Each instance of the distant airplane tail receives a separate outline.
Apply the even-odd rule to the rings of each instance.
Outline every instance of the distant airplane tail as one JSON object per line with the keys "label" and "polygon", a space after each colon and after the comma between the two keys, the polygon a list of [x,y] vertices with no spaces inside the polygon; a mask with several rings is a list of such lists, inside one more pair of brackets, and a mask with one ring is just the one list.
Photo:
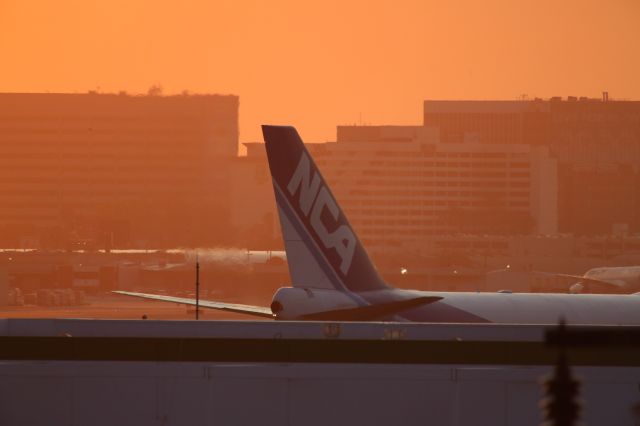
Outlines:
{"label": "distant airplane tail", "polygon": [[271,126],[263,125],[262,127],[278,210],[292,284],[294,287],[317,288],[356,292],[384,289],[388,288],[376,270],[364,248],[330,190],[294,127],[286,126]]}

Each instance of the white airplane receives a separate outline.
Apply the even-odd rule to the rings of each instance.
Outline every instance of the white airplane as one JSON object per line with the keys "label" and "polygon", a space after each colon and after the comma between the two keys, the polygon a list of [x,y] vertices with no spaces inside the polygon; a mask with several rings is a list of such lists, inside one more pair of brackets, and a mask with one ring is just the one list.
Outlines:
{"label": "white airplane", "polygon": [[[262,126],[292,285],[276,291],[270,307],[242,305],[210,301],[199,301],[202,307],[241,313],[279,320],[415,321],[422,322],[545,324],[557,324],[562,317],[570,324],[613,324],[640,325],[640,295],[622,295],[438,292],[406,290],[392,287],[381,278],[295,129],[287,126]],[[119,291],[120,294],[189,305],[196,305],[195,299]]]}
{"label": "white airplane", "polygon": [[585,289],[592,290],[596,289],[601,290],[611,290],[622,293],[629,293],[633,291],[640,291],[640,266],[625,266],[621,267],[599,267],[590,269],[583,275],[555,274],[556,276],[577,280],[570,288],[571,293],[580,293]]}
{"label": "white airplane", "polygon": [[558,278],[566,282],[572,283],[569,287],[570,294],[589,293],[607,293],[628,294],[640,291],[640,266],[624,266],[622,267],[599,267],[590,269],[583,275],[578,275],[537,271],[532,271],[532,275],[544,278]]}

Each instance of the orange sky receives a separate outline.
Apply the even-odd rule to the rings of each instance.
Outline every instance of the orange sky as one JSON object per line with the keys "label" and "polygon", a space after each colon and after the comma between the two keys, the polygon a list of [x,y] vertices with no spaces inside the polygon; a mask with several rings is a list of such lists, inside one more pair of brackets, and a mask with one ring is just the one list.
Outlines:
{"label": "orange sky", "polygon": [[420,124],[423,99],[514,99],[522,94],[542,97],[576,95],[598,96],[607,89],[612,97],[640,99],[640,0],[433,1],[429,0],[360,1],[310,0],[186,0],[175,2],[156,0],[41,0],[0,0],[0,91],[81,92],[97,88],[103,92],[144,92],[153,84],[161,84],[167,94],[184,91],[239,94],[241,141],[261,140],[259,123],[295,124],[308,141],[335,140],[335,125],[352,123],[387,124]]}

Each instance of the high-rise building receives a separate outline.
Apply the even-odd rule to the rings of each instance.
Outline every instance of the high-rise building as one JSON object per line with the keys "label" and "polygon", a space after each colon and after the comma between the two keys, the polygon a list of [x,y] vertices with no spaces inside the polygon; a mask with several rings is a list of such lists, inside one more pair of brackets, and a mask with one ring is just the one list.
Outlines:
{"label": "high-rise building", "polygon": [[99,240],[99,244],[122,246],[168,246],[204,243],[203,237],[224,238],[228,228],[228,165],[237,154],[238,136],[238,97],[214,95],[154,96],[132,96],[124,94],[50,94],[2,93],[0,97],[0,246],[31,245],[58,246],[66,241],[81,240]]}
{"label": "high-rise building", "polygon": [[559,231],[564,233],[585,234],[606,234],[619,231],[632,233],[640,231],[640,129],[640,101],[611,100],[605,92],[602,99],[569,97],[565,100],[555,97],[548,100],[496,101],[444,101],[428,100],[424,102],[424,125],[440,127],[442,142],[457,143],[468,137],[485,144],[524,144],[547,147],[552,157],[559,161],[558,201]]}

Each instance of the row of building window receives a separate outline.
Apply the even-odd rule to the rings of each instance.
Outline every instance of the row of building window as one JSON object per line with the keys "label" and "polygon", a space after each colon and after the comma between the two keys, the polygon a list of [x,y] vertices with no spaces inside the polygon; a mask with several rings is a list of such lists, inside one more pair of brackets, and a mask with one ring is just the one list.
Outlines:
{"label": "row of building window", "polygon": [[446,233],[446,230],[450,228],[442,224],[437,224],[430,228],[395,229],[391,230],[363,228],[360,232],[365,238],[373,235],[382,236],[407,236],[414,240],[416,236],[437,235]]}
{"label": "row of building window", "polygon": [[[347,162],[342,163],[342,167],[356,165],[360,167],[369,166],[376,167],[409,169],[418,168],[418,169],[435,167],[438,168],[499,168],[530,168],[530,162],[478,162],[474,161],[464,162],[444,162],[422,161],[417,157],[414,161],[401,162],[397,161],[391,161]],[[330,169],[335,163],[326,164],[326,169]]]}
{"label": "row of building window", "polygon": [[[344,197],[346,201],[352,199],[351,197],[362,196],[392,197],[396,200],[402,197],[409,197],[414,198],[428,196],[428,197],[437,196],[486,196],[503,195],[513,197],[529,197],[530,193],[527,191],[513,191],[505,192],[501,191],[497,192],[481,191],[436,191],[394,190],[388,191],[382,190],[354,189],[348,191],[348,197]],[[450,186],[470,186],[468,185],[447,185]]]}
{"label": "row of building window", "polygon": [[508,249],[510,244],[506,241],[437,241],[434,245],[438,248],[445,249],[468,249],[472,248],[479,249],[487,249],[491,248],[496,249]]}
{"label": "row of building window", "polygon": [[40,167],[26,168],[23,166],[16,166],[9,168],[5,168],[0,165],[0,182],[10,178],[18,178],[37,177],[43,174],[43,172],[48,172],[46,177],[50,179],[57,180],[60,178],[95,179],[101,179],[105,181],[120,179],[127,177],[143,178],[146,176],[153,176],[179,173],[180,179],[187,179],[185,178],[197,179],[201,171],[185,167],[160,168],[134,167],[121,168],[117,166],[100,166],[50,167]]}
{"label": "row of building window", "polygon": [[[363,179],[354,181],[356,186],[364,186],[383,187],[387,186],[400,187],[416,187],[420,188],[437,186],[435,187],[459,186],[482,187],[504,187],[506,183],[501,181],[489,182],[476,181],[470,182],[458,182],[458,185],[452,185],[453,182],[445,181],[415,180],[399,180],[373,179],[369,180]],[[525,188],[530,186],[530,181],[525,181],[521,182],[515,181],[508,181],[506,186],[511,187]]]}
{"label": "row of building window", "polygon": [[0,187],[0,197],[5,196],[20,196],[29,197],[29,196],[66,198],[67,197],[79,197],[83,198],[92,197],[103,196],[115,198],[124,197],[135,197],[141,199],[150,199],[156,197],[171,197],[171,199],[179,199],[186,196],[199,197],[211,196],[206,190],[191,187],[181,188],[179,192],[174,191],[175,188],[169,188],[168,190],[163,187],[150,187],[131,189],[105,189],[87,188],[83,189],[61,188],[53,188],[46,190],[40,189],[36,190],[28,189],[9,189]]}
{"label": "row of building window", "polygon": [[[494,152],[433,152],[425,150],[421,151],[356,151],[340,152],[318,151],[317,154],[312,150],[317,163],[322,164],[326,161],[326,157],[331,156],[333,161],[346,157],[350,160],[356,158],[367,159],[371,157],[398,158],[409,158],[413,159],[420,158],[477,158],[494,159],[517,158],[523,159],[528,157],[528,153],[518,152],[514,153]],[[381,160],[372,160],[375,161],[383,161]],[[411,163],[407,161],[407,165]],[[392,162],[397,163],[397,161]]]}
{"label": "row of building window", "polygon": [[[347,214],[355,219],[361,220],[360,216],[364,217],[371,216],[413,216],[417,217],[422,216],[441,216],[450,212],[444,209],[432,210],[413,209],[409,210],[403,209],[369,209],[345,208]],[[449,201],[434,202],[434,206],[449,207],[474,207],[486,209],[502,209],[506,208],[507,204],[500,204],[481,202]],[[513,209],[520,208],[528,208],[530,204],[526,201],[522,202],[511,202],[507,206]]]}
{"label": "row of building window", "polygon": [[[392,200],[386,199],[371,199],[357,200],[349,199],[342,203],[345,208],[353,208],[363,206],[442,206],[446,205],[451,206],[458,206],[463,205],[468,206],[480,204],[471,204],[476,201],[460,200],[432,200],[398,199]],[[493,206],[500,205],[506,205],[506,200],[502,199],[497,199],[494,201],[484,201],[485,204]],[[509,204],[513,206],[518,206],[529,205],[528,198],[526,201],[518,200],[511,200]],[[483,201],[477,201],[477,203],[483,203]]]}
{"label": "row of building window", "polygon": [[83,121],[60,121],[53,124],[35,120],[20,123],[14,120],[9,122],[0,120],[0,135],[34,135],[38,134],[71,136],[79,133],[95,135],[114,135],[126,137],[135,134],[160,136],[181,134],[182,135],[200,135],[213,132],[219,136],[231,134],[237,132],[237,122],[227,115],[223,120],[216,120],[213,116],[205,126],[202,121],[182,120],[177,120],[173,117],[169,117],[165,120],[160,119],[150,122],[138,121],[129,123],[117,121],[111,125],[98,121],[91,120]]}
{"label": "row of building window", "polygon": [[0,213],[0,223],[26,223],[34,221],[38,221],[57,222],[58,216],[54,214],[4,214]]}
{"label": "row of building window", "polygon": [[158,160],[164,160],[159,163],[169,165],[178,161],[186,161],[198,163],[198,160],[202,159],[203,151],[196,153],[182,149],[178,149],[168,152],[159,152],[156,150],[147,154],[143,157],[119,150],[115,151],[98,153],[94,152],[79,152],[75,151],[63,152],[59,150],[54,150],[47,152],[38,150],[37,152],[23,152],[0,149],[0,157],[5,161],[9,160],[12,161],[28,159],[42,159],[47,160],[47,163],[54,161],[63,161],[66,159],[82,159],[89,164],[102,161],[109,158],[141,164],[152,163]]}
{"label": "row of building window", "polygon": [[[355,226],[364,233],[366,228],[369,232],[373,229],[381,231],[388,230],[391,232],[395,232],[398,228],[417,227],[426,227],[437,226],[442,227],[449,226],[449,224],[442,220],[390,220],[365,220],[353,221],[353,225]],[[490,243],[484,243],[478,242],[478,244],[465,241],[457,241],[453,242],[448,242],[444,245],[440,246],[442,248],[468,248],[472,246],[478,248],[482,247],[486,248],[490,247]],[[399,227],[390,231],[389,227]],[[384,228],[379,228],[383,226]]]}
{"label": "row of building window", "polygon": [[196,184],[202,185],[202,181],[192,177],[159,177],[143,175],[135,179],[121,179],[116,177],[106,178],[97,178],[92,176],[72,177],[65,176],[51,177],[4,177],[0,176],[0,185],[15,183],[43,183],[53,185],[68,183],[73,183],[85,185],[91,185],[102,184],[110,186],[117,185],[123,183],[136,184],[140,185],[157,184],[191,185]]}
{"label": "row of building window", "polygon": [[414,171],[400,170],[396,171],[392,170],[362,170],[351,174],[366,176],[389,177],[460,177],[483,178],[505,178],[509,177],[514,178],[530,178],[530,172],[513,172],[509,173],[503,172],[468,172],[446,171],[433,172],[427,171]]}

